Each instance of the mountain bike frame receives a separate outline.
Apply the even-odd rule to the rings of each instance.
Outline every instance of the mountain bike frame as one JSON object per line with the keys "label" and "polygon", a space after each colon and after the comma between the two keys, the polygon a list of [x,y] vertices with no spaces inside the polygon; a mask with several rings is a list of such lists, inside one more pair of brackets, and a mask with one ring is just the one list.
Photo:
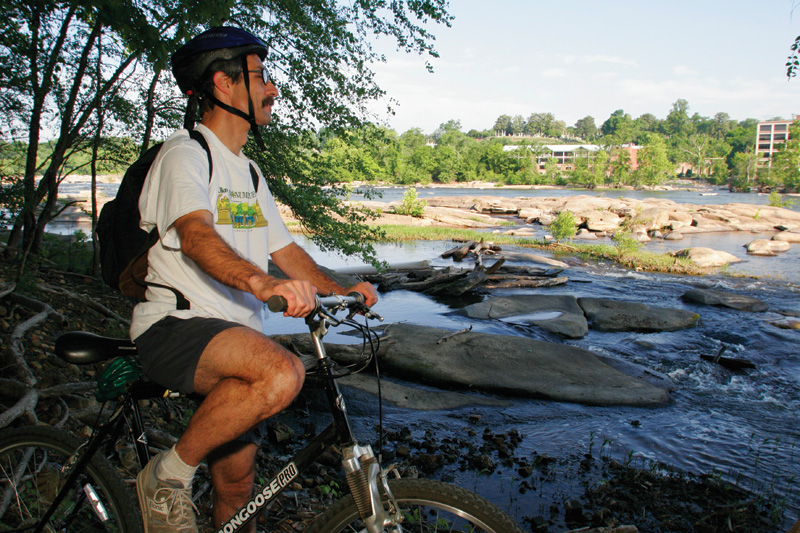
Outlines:
{"label": "mountain bike frame", "polygon": [[[359,445],[353,434],[347,413],[345,402],[337,383],[334,365],[326,353],[322,338],[327,332],[329,324],[337,325],[341,324],[330,311],[350,309],[366,310],[356,296],[331,296],[320,298],[316,311],[306,318],[316,354],[316,371],[314,376],[320,378],[333,419],[330,425],[316,436],[298,452],[244,505],[224,524],[218,527],[217,532],[230,533],[240,530],[270,504],[274,499],[331,446],[338,446],[343,456],[342,462],[347,481],[367,531],[371,533],[379,533],[388,525],[398,525],[402,518],[397,504],[388,486],[387,475],[394,469],[382,470],[370,445]],[[147,439],[138,400],[181,396],[147,380],[136,380],[126,386],[126,392],[120,397],[107,421],[97,427],[80,453],[69,461],[70,472],[63,487],[69,487],[75,483],[95,453],[105,445],[110,453],[115,443],[126,429],[130,431],[141,468],[150,461]],[[106,338],[83,332],[72,332],[60,336],[55,353],[66,362],[77,364],[91,364],[118,357],[135,355],[136,348],[130,341]],[[45,525],[68,491],[64,488],[56,496],[41,523]],[[91,502],[98,516],[105,512],[100,502]],[[386,495],[389,505],[385,510],[381,498],[381,492]],[[373,318],[381,318],[370,311]]]}
{"label": "mountain bike frame", "polygon": [[[295,479],[312,464],[331,446],[340,446],[343,457],[342,462],[347,481],[367,530],[372,533],[380,533],[386,525],[398,524],[401,519],[399,508],[389,488],[386,474],[378,463],[371,446],[358,444],[353,434],[347,413],[345,401],[337,384],[333,363],[327,355],[322,339],[327,332],[329,324],[337,325],[341,323],[328,311],[356,306],[360,303],[358,297],[331,296],[318,298],[317,310],[306,318],[316,355],[316,376],[320,376],[333,419],[330,425],[316,436],[301,450],[295,454],[261,490],[235,513],[231,519],[217,529],[217,533],[233,533],[249,522]],[[379,484],[390,502],[388,511],[382,505]],[[281,310],[279,303],[270,302],[270,309],[276,311]],[[373,317],[381,318],[373,313]]]}

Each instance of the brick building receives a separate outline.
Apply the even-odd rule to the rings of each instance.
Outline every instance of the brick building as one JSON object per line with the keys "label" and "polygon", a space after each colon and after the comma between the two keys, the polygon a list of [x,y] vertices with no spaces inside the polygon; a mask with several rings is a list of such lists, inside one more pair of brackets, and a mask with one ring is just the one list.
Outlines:
{"label": "brick building", "polygon": [[770,168],[773,154],[781,149],[783,145],[789,138],[789,126],[799,117],[794,115],[793,120],[778,120],[759,122],[757,126],[756,143],[756,153],[758,157],[758,166],[761,168]]}

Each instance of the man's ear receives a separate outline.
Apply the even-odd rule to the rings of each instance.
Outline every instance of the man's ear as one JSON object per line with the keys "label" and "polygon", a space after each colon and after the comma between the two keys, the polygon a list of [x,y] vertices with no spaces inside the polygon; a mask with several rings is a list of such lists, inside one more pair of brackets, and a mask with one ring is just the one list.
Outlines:
{"label": "man's ear", "polygon": [[217,71],[212,75],[212,80],[215,88],[223,94],[230,95],[231,91],[232,83],[231,79],[226,74],[221,71]]}

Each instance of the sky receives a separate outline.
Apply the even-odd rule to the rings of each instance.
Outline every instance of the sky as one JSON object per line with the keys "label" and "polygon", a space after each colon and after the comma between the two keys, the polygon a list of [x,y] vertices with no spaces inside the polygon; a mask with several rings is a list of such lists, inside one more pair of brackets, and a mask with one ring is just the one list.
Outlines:
{"label": "sky", "polygon": [[428,135],[448,120],[460,120],[462,131],[491,129],[499,115],[522,115],[526,120],[532,113],[548,112],[571,127],[582,117],[593,116],[598,127],[618,108],[636,118],[648,112],[663,120],[679,98],[689,101],[689,115],[711,116],[725,111],[733,120],[787,118],[800,113],[800,76],[787,81],[785,64],[795,37],[800,34],[800,0],[641,0],[635,1],[613,0],[450,0],[449,12],[455,17],[451,29],[441,25],[427,26],[436,36],[435,47],[441,58],[430,58],[435,73],[425,70],[425,57],[396,52],[387,41],[378,41],[376,50],[387,55],[387,62],[374,65],[377,82],[395,102],[395,116],[385,115],[385,101],[373,107],[385,124],[400,133],[416,127]]}

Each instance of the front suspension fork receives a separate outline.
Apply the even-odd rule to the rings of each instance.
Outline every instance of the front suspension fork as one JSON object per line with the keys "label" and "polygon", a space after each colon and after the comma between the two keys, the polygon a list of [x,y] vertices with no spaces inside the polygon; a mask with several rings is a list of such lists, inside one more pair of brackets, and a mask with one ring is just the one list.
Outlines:
{"label": "front suspension fork", "polygon": [[[402,532],[400,524],[402,517],[396,501],[389,488],[386,475],[381,469],[371,447],[354,444],[343,449],[343,466],[349,486],[365,528],[370,533],[382,533],[387,526],[394,526],[393,532]],[[383,492],[387,495],[388,508],[384,508],[381,497],[381,491],[377,485],[380,481]]]}

